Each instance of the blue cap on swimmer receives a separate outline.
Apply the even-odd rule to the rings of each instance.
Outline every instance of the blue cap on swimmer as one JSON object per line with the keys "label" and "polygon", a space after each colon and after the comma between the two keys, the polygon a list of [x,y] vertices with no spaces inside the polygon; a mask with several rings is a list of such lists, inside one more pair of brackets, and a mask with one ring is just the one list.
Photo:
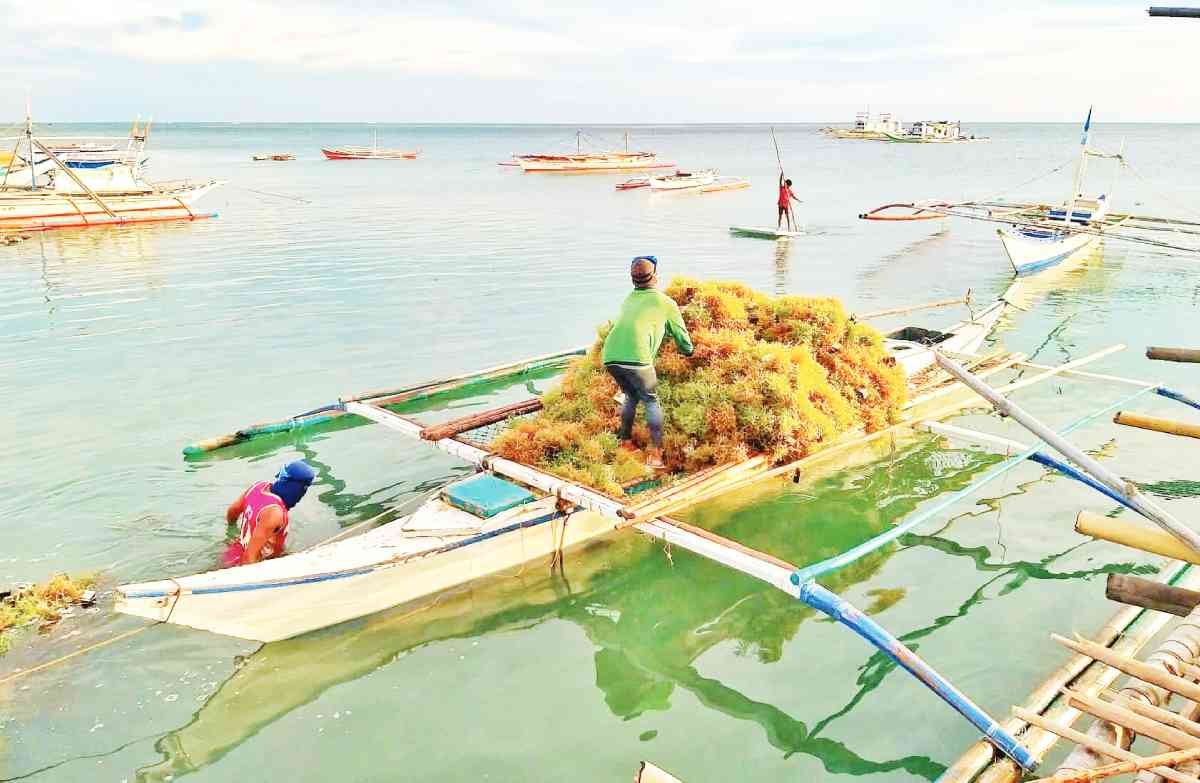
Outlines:
{"label": "blue cap on swimmer", "polygon": [[271,486],[271,492],[283,500],[289,510],[300,501],[315,478],[316,474],[312,467],[302,460],[296,460],[286,464],[280,469]]}

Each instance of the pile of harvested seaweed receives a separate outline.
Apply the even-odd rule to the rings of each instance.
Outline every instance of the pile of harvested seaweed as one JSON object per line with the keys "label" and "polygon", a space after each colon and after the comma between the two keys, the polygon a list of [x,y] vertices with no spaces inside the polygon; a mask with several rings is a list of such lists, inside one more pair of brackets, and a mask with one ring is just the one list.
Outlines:
{"label": "pile of harvested seaweed", "polygon": [[[664,291],[678,303],[696,349],[691,357],[680,355],[670,340],[665,341],[655,364],[659,379],[658,393],[664,409],[664,460],[672,471],[689,472],[765,453],[773,464],[802,457],[846,432],[859,428],[872,432],[895,421],[908,392],[904,372],[884,349],[877,331],[850,319],[837,299],[789,296],[769,297],[742,284],[677,278]],[[621,450],[615,434],[619,424],[618,390],[600,360],[607,325],[589,352],[569,366],[560,386],[545,395],[541,413],[511,426],[492,445],[502,456],[535,466],[566,479],[616,495],[623,494],[622,487],[651,475],[640,454]],[[639,420],[633,438],[642,448],[649,442],[648,428]]]}

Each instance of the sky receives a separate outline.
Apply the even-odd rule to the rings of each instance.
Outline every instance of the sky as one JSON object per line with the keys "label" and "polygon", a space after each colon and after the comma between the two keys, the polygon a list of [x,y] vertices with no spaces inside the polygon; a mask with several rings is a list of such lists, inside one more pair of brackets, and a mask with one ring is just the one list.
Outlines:
{"label": "sky", "polygon": [[36,120],[50,122],[125,120],[139,113],[167,121],[580,123],[849,122],[857,110],[891,111],[903,119],[958,118],[968,121],[1074,121],[1094,102],[1107,121],[1200,122],[1200,20],[1149,18],[1145,2],[1056,1],[872,0],[666,0],[652,5],[514,0],[318,3],[301,0],[163,0],[0,2],[0,118],[17,119],[31,94]]}

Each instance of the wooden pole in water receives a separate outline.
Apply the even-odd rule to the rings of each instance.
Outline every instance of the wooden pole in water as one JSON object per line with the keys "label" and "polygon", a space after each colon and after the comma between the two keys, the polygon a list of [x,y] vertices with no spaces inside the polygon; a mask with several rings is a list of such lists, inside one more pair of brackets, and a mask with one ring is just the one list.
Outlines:
{"label": "wooden pole in water", "polygon": [[1195,564],[1200,564],[1200,554],[1185,545],[1167,533],[1136,522],[1115,518],[1111,518],[1084,510],[1076,516],[1075,529],[1080,534],[1152,553]]}
{"label": "wooden pole in water", "polygon": [[1194,363],[1200,362],[1200,349],[1176,348],[1151,346],[1146,348],[1146,357],[1153,360]]}
{"label": "wooden pole in water", "polygon": [[1174,435],[1196,438],[1200,438],[1200,425],[1181,422],[1163,418],[1122,411],[1118,411],[1114,416],[1113,421],[1117,424]]}
{"label": "wooden pole in water", "polygon": [[1121,603],[1184,617],[1188,616],[1200,603],[1200,592],[1173,586],[1135,576],[1119,574],[1109,574],[1106,585],[1106,598]]}
{"label": "wooden pole in water", "polygon": [[1200,554],[1200,535],[1146,497],[1134,483],[1126,481],[1103,465],[1097,460],[1069,442],[1010,400],[1005,398],[939,351],[935,351],[936,362],[993,405],[997,411],[1012,418],[1044,442],[1051,446],[1114,492],[1125,498],[1128,505],[1170,533],[1193,550],[1195,554]]}
{"label": "wooden pole in water", "polygon": [[888,309],[853,315],[854,320],[864,320],[893,315],[903,314],[915,311],[971,303],[971,292],[969,288],[964,297],[952,298],[914,305]]}
{"label": "wooden pole in water", "polygon": [[1030,783],[1085,783],[1149,769],[1159,775],[1166,777],[1159,768],[1169,769],[1175,765],[1200,758],[1200,749],[1189,749],[1144,757],[1137,757],[1090,770],[1074,770],[1058,773],[1051,777],[1035,780]]}

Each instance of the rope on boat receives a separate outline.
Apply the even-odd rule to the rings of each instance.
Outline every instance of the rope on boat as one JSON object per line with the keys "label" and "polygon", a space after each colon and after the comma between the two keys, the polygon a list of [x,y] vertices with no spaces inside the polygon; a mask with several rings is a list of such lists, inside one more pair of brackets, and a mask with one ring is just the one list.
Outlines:
{"label": "rope on boat", "polygon": [[284,194],[258,190],[238,186],[234,186],[234,189],[242,190],[254,194],[280,198],[289,200],[304,204],[309,204],[313,203],[310,199]]}

